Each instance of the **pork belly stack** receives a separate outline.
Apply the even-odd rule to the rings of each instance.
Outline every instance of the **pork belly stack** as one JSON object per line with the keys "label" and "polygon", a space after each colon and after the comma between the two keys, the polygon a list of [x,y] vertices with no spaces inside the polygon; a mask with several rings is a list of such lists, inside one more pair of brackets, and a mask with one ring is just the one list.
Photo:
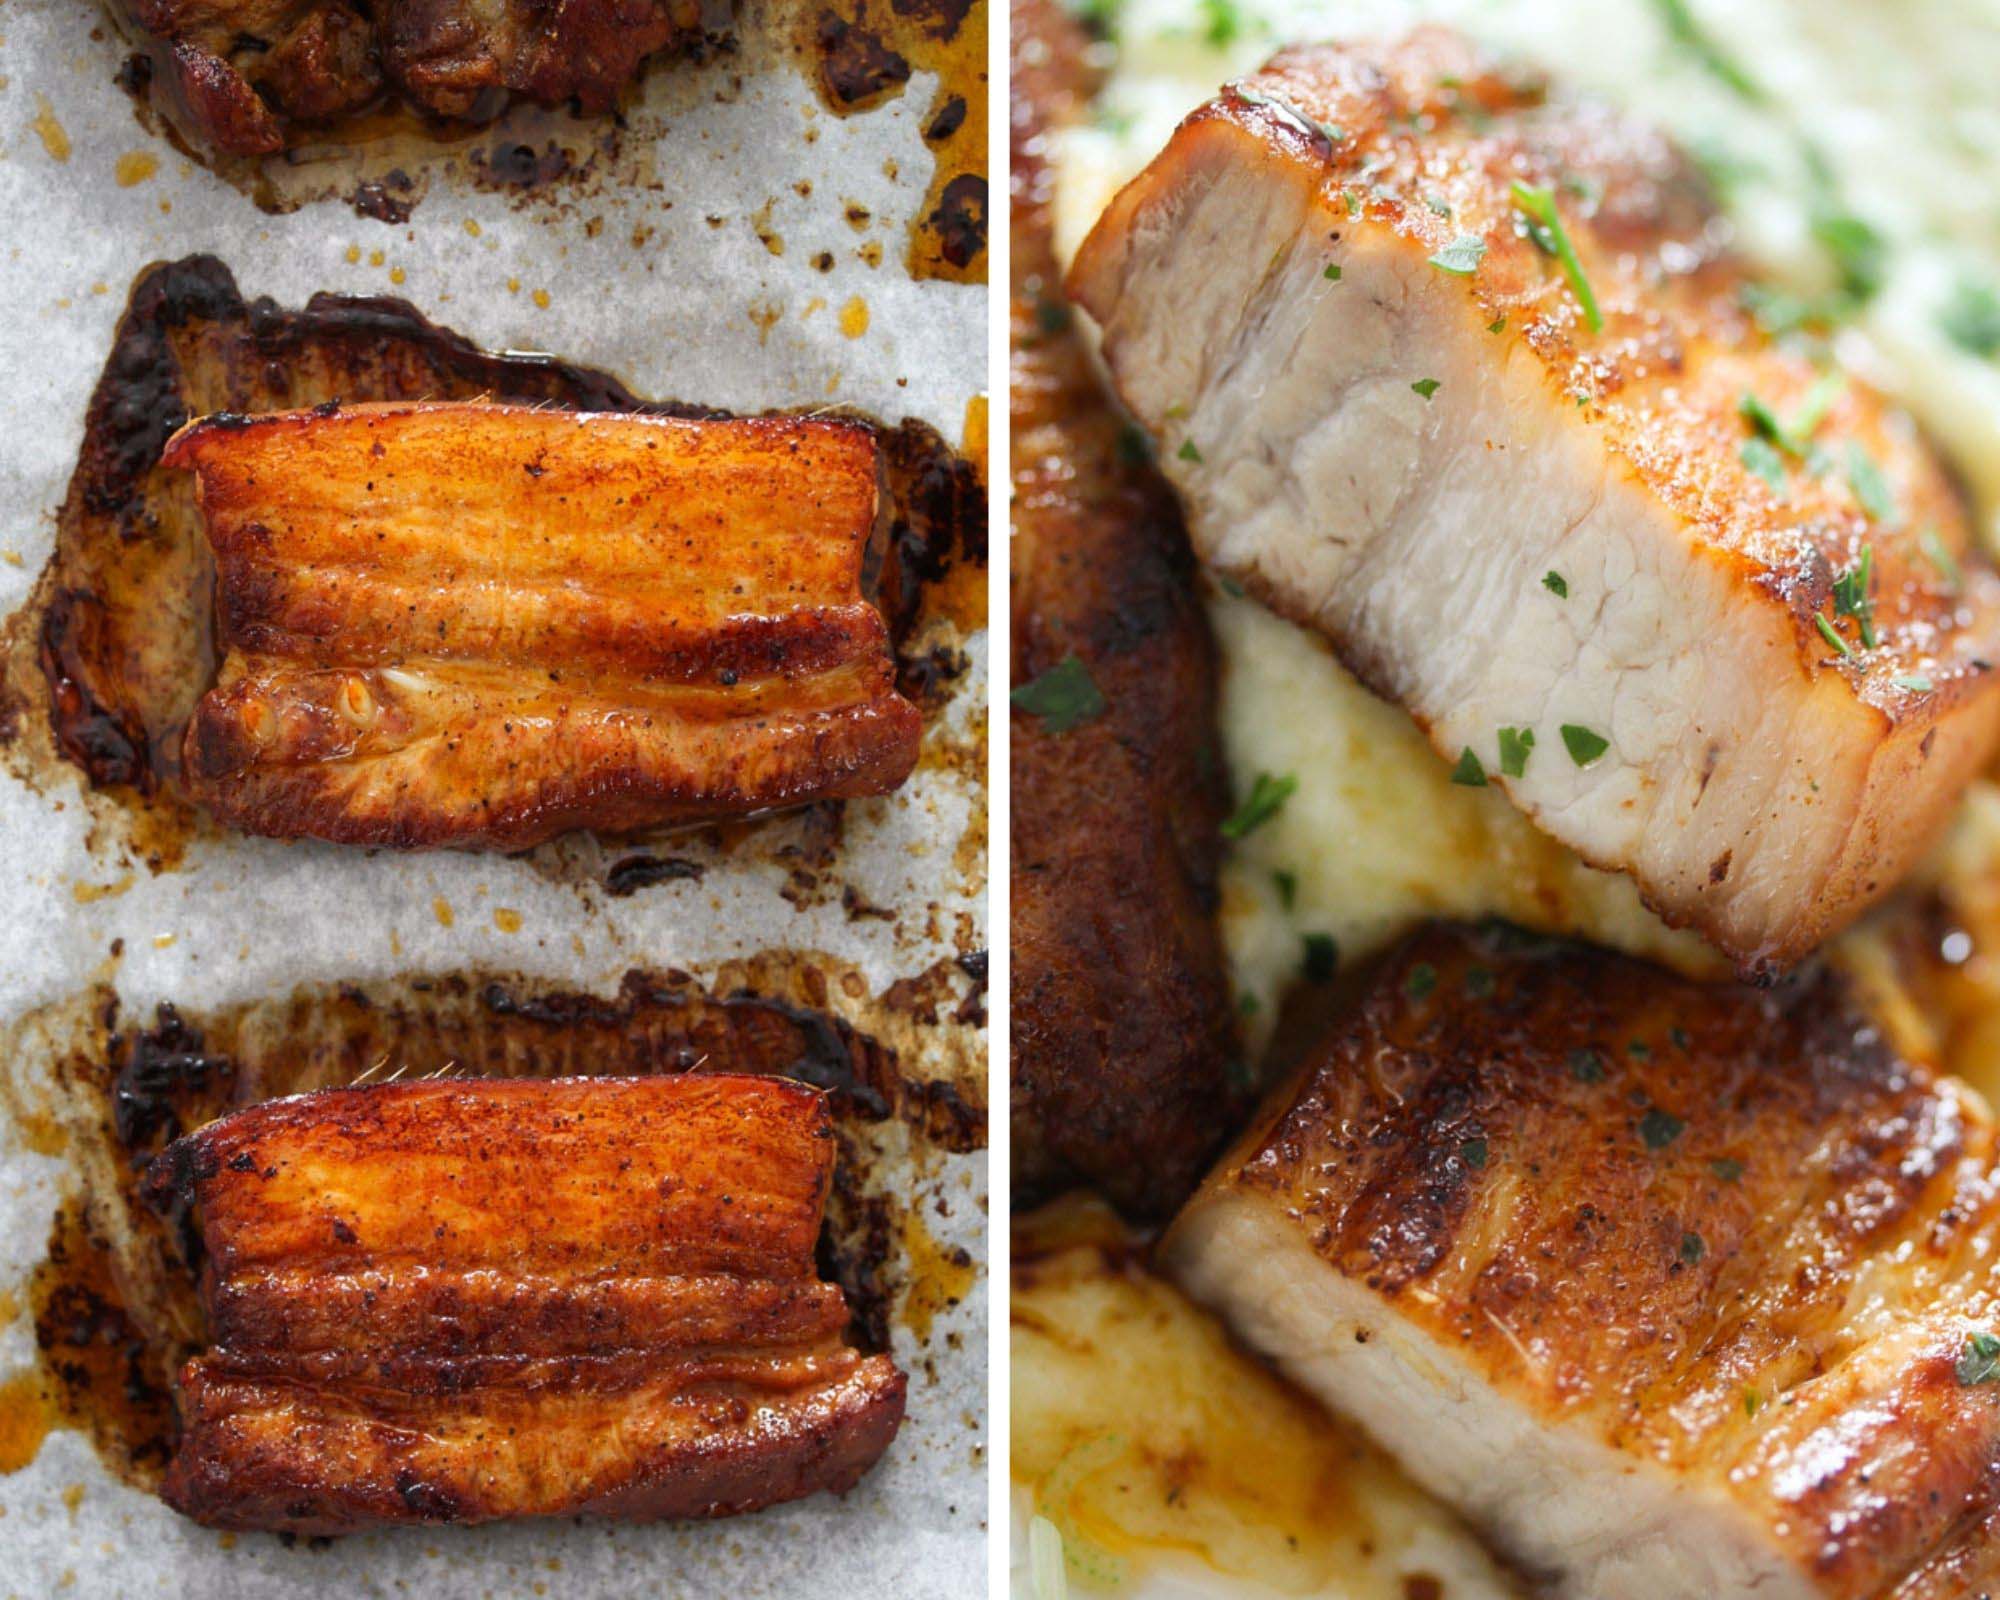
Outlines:
{"label": "pork belly stack", "polygon": [[1197,554],[1295,621],[1323,632],[1363,681],[1411,711],[1441,753],[1503,788],[1533,821],[1596,866],[1628,872],[1667,921],[1700,929],[1751,974],[1785,967],[1846,923],[1903,875],[2000,734],[2000,577],[1969,546],[1967,516],[1955,490],[1901,413],[1765,334],[1743,307],[1746,276],[1692,167],[1658,135],[1493,67],[1448,33],[1426,29],[1393,46],[1291,48],[1196,112],[1101,218],[1072,267],[1071,290],[1101,323],[1107,365],[1185,501]]}
{"label": "pork belly stack", "polygon": [[1390,959],[1299,1081],[1210,1178],[1165,1240],[1164,1259],[1181,1283],[1299,1383],[1363,1426],[1425,1486],[1464,1512],[1528,1571],[1576,1600],[1971,1596],[2000,1579],[1989,1523],[2000,1506],[2000,1321],[1994,1128],[1984,1107],[1959,1086],[1898,1059],[1830,976],[1768,992],[1693,984],[1623,957],[1494,930],[1431,929]]}
{"label": "pork belly stack", "polygon": [[213,1342],[180,1376],[181,1440],[161,1493],[172,1507],[209,1526],[331,1535],[378,1525],[583,1514],[632,1519],[724,1516],[855,1483],[892,1440],[903,1414],[905,1381],[886,1356],[865,1357],[843,1341],[849,1314],[839,1287],[817,1280],[814,1251],[836,1151],[823,1094],[788,1080],[719,1075],[538,1081],[435,1081],[331,1091],[254,1105],[173,1144],[148,1173],[149,1199],[164,1209],[193,1206],[206,1256],[201,1285]]}
{"label": "pork belly stack", "polygon": [[197,421],[173,437],[164,461],[191,470],[215,558],[220,675],[187,727],[183,765],[191,795],[226,824],[253,833],[392,847],[525,848],[569,829],[628,830],[893,790],[914,767],[921,714],[896,692],[885,620],[860,587],[878,520],[877,450],[871,431],[843,421],[784,418],[703,422],[467,404],[389,404]]}

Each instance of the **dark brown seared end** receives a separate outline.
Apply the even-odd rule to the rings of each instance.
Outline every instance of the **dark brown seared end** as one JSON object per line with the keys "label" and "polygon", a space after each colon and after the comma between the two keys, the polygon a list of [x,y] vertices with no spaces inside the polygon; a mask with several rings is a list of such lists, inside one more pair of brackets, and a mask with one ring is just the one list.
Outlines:
{"label": "dark brown seared end", "polygon": [[1216,916],[1224,793],[1217,724],[1214,644],[1195,588],[1193,559],[1175,499],[1097,382],[1062,297],[1049,231],[1049,178],[1043,144],[1050,127],[1082,106],[1083,34],[1054,0],[1032,0],[1014,13],[1012,372],[1013,684],[1030,683],[1075,654],[1105,699],[1103,712],[1060,733],[1018,708],[1011,717],[1013,956],[1011,1127],[1016,1196],[1028,1202],[1076,1183],[1092,1184],[1133,1215],[1165,1215],[1187,1194],[1242,1107],[1231,1077],[1238,1056]]}
{"label": "dark brown seared end", "polygon": [[398,91],[428,115],[458,122],[491,120],[518,94],[550,106],[570,102],[591,115],[609,111],[648,57],[667,50],[696,55],[727,40],[734,21],[732,0],[566,0],[558,6],[519,0],[471,9],[455,0],[389,0],[358,8],[337,0],[133,0],[128,9],[136,31],[149,42],[155,81],[164,83],[169,117],[221,154],[253,157],[279,152],[297,129],[333,124],[369,108],[387,91]]}

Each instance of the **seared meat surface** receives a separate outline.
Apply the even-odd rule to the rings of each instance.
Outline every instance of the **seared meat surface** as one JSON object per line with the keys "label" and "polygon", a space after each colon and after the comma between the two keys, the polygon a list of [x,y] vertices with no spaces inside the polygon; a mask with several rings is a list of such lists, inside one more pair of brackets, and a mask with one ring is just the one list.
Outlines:
{"label": "seared meat surface", "polygon": [[1013,13],[1012,324],[1012,680],[1018,689],[1076,659],[1103,700],[1103,711],[1059,732],[1050,719],[1018,707],[1012,713],[1012,1144],[1015,1193],[1026,1200],[1083,1180],[1141,1215],[1169,1211],[1189,1190],[1227,1128],[1233,1043],[1222,957],[1214,921],[1222,807],[1212,641],[1193,586],[1192,565],[1176,502],[1099,386],[1062,298],[1051,240],[1047,137],[1081,105],[1083,35],[1055,0],[1031,0]]}
{"label": "seared meat surface", "polygon": [[1806,954],[1892,886],[1920,854],[2000,735],[2000,579],[1971,545],[1961,498],[1906,419],[1871,391],[1766,336],[1743,306],[1746,277],[1691,166],[1657,134],[1498,70],[1449,34],[1429,29],[1393,46],[1292,48],[1197,112],[1100,220],[1075,261],[1070,286],[1103,327],[1105,359],[1184,500],[1198,554],[1293,620],[1323,632],[1362,681],[1411,711],[1442,755],[1503,789],[1532,820],[1595,866],[1627,872],[1668,922],[1701,930],[1748,973],[1769,974]]}
{"label": "seared meat surface", "polygon": [[1530,1572],[1578,1598],[1973,1596],[2000,1577],[1988,1524],[2000,1502],[1999,1177],[1991,1116],[1964,1088],[1897,1057],[1830,975],[1765,991],[1689,983],[1631,959],[1512,933],[1445,928],[1423,932],[1386,963],[1307,1069],[1188,1205],[1163,1247],[1169,1270],[1290,1376],[1369,1430],[1421,1483],[1462,1511]]}
{"label": "seared meat surface", "polygon": [[855,1483],[895,1436],[906,1382],[885,1356],[864,1357],[843,1341],[848,1311],[838,1287],[817,1280],[814,1254],[836,1149],[822,1094],[786,1080],[718,1075],[536,1081],[431,1081],[328,1091],[241,1110],[172,1145],[148,1173],[149,1196],[161,1209],[194,1208],[206,1257],[201,1286],[213,1345],[181,1374],[182,1438],[162,1492],[172,1507],[210,1526],[328,1534],[385,1524],[587,1514],[639,1519],[725,1515]]}
{"label": "seared meat surface", "polygon": [[552,106],[572,101],[588,113],[606,112],[649,55],[668,50],[695,50],[726,36],[733,8],[724,0],[384,0],[129,0],[130,22],[151,43],[155,72],[164,74],[172,113],[192,137],[227,155],[252,156],[282,151],[293,128],[327,125],[369,107],[391,90],[434,118],[483,121],[497,115],[514,95]]}
{"label": "seared meat surface", "polygon": [[188,724],[183,765],[191,794],[227,824],[250,832],[381,846],[525,848],[571,828],[623,829],[892,790],[913,768],[921,731],[919,711],[896,693],[885,621],[859,588],[878,518],[877,445],[867,429],[838,421],[789,419],[701,422],[465,404],[361,406],[193,423],[168,443],[165,464],[190,469],[215,558],[220,676]]}

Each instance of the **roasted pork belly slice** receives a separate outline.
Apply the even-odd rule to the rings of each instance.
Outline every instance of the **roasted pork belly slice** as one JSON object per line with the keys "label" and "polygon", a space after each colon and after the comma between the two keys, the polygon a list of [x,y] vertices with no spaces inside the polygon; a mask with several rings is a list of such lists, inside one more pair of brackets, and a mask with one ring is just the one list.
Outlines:
{"label": "roasted pork belly slice", "polygon": [[1959,1087],[1897,1057],[1832,976],[1761,991],[1695,984],[1623,957],[1493,929],[1433,928],[1386,961],[1313,1061],[1189,1203],[1162,1247],[1170,1272],[1287,1374],[1366,1429],[1420,1481],[1473,1520],[1527,1570],[1576,1598],[1871,1597],[1907,1580],[1923,1595],[1963,1594],[1941,1575],[2000,1576],[1986,1523],[2000,1501],[2000,1320],[1994,1130],[1985,1107]]}
{"label": "roasted pork belly slice", "polygon": [[1595,865],[1628,873],[1667,921],[1700,929],[1748,972],[1785,967],[1851,919],[1908,869],[2000,732],[2000,578],[1972,548],[1961,499],[1905,419],[1871,391],[1768,339],[1742,307],[1745,277],[1691,168],[1660,137],[1493,68],[1448,34],[1427,29],[1392,47],[1290,49],[1194,114],[1101,218],[1073,264],[1071,289],[1102,325],[1105,361],[1184,499],[1198,555],[1294,620],[1323,632],[1363,681],[1411,711],[1440,752],[1501,787],[1539,825]]}
{"label": "roasted pork belly slice", "polygon": [[213,1526],[332,1534],[380,1524],[582,1514],[643,1518],[722,1515],[855,1483],[896,1434],[906,1381],[885,1356],[865,1356],[844,1341],[849,1315],[840,1289],[816,1278],[815,1251],[836,1149],[823,1094],[792,1081],[720,1075],[538,1081],[436,1081],[331,1091],[252,1106],[173,1144],[147,1174],[148,1197],[165,1211],[193,1209],[203,1247],[202,1295],[212,1342],[181,1374],[182,1440],[161,1492],[175,1509]]}
{"label": "roasted pork belly slice", "polygon": [[168,443],[166,464],[190,469],[216,563],[218,678],[188,724],[183,761],[189,791],[223,822],[250,832],[380,846],[525,848],[571,828],[619,831],[892,790],[910,774],[922,730],[918,710],[896,693],[885,620],[860,587],[878,522],[877,450],[868,429],[831,419],[685,420],[465,404],[360,406],[193,423]]}
{"label": "roasted pork belly slice", "polygon": [[1096,714],[1073,721],[1018,707],[1012,712],[1012,1158],[1016,1198],[1029,1202],[1078,1182],[1093,1185],[1133,1214],[1168,1216],[1189,1194],[1240,1111],[1230,1074],[1238,1053],[1216,914],[1225,804],[1218,749],[1215,649],[1195,586],[1191,551],[1171,489],[1122,437],[1128,427],[1094,371],[1080,331],[1065,324],[1049,214],[1048,141],[1087,97],[1086,37],[1059,0],[1024,0],[1013,15],[1012,310],[1012,677],[1017,688],[1079,670],[1102,702]]}

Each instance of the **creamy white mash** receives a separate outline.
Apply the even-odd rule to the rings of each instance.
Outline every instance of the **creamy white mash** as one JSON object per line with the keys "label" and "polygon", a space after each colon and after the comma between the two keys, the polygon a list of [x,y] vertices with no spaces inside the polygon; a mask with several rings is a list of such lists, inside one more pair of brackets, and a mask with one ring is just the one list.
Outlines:
{"label": "creamy white mash", "polygon": [[[1286,40],[1388,36],[1424,18],[1444,21],[1666,126],[1711,168],[1744,249],[1790,293],[1817,298],[1857,271],[1879,282],[1839,337],[1841,357],[1905,402],[1947,451],[1977,498],[1988,542],[2000,547],[2000,3],[1984,0],[1529,0],[1124,0],[1115,13],[1112,67],[1093,124],[1069,131],[1061,147],[1057,188],[1059,248],[1070,253],[1113,193],[1161,149],[1180,117]],[[1697,969],[1709,959],[1691,937],[1670,932],[1645,910],[1627,880],[1592,871],[1536,831],[1495,791],[1459,787],[1405,714],[1368,696],[1309,635],[1217,590],[1212,608],[1224,662],[1222,730],[1240,794],[1261,774],[1298,780],[1284,807],[1231,854],[1223,918],[1236,980],[1253,1031],[1303,963],[1308,935],[1331,935],[1343,956],[1362,956],[1425,916],[1497,914]],[[1954,863],[1971,848],[1962,828]]]}

